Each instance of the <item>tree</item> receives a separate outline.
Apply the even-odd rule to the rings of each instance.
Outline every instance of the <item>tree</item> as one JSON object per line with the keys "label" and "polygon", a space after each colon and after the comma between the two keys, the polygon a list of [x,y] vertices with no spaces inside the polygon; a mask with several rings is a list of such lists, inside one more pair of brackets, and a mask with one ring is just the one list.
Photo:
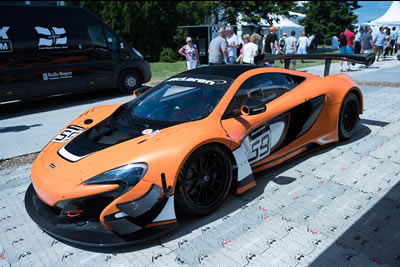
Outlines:
{"label": "tree", "polygon": [[293,5],[293,1],[243,1],[243,5],[241,10],[240,10],[243,15],[243,21],[246,21],[250,23],[258,24],[262,20],[260,19],[265,19],[268,23],[272,25],[273,21],[279,21],[275,15],[282,15],[289,16],[289,12]]}
{"label": "tree", "polygon": [[226,21],[232,25],[236,25],[238,16],[240,13],[242,16],[242,21],[257,25],[255,29],[258,33],[261,33],[261,27],[258,26],[261,21],[261,19],[265,19],[268,23],[272,25],[273,21],[279,21],[278,17],[274,15],[282,15],[289,16],[289,12],[293,6],[293,2],[285,1],[219,1],[219,5],[217,7],[217,12],[220,16],[221,20]]}
{"label": "tree", "polygon": [[141,52],[150,61],[158,61],[163,48],[171,48],[176,52],[185,41],[187,31],[176,28],[181,25],[190,25],[203,24],[205,16],[218,6],[218,2],[210,1],[187,1],[183,2],[171,1],[66,1],[66,5],[74,5],[86,8],[95,14],[105,23]]}
{"label": "tree", "polygon": [[357,22],[357,16],[352,12],[356,9],[360,7],[357,3],[358,1],[310,1],[304,4],[306,17],[299,21],[301,25],[305,26],[306,33],[320,35],[321,37],[318,44],[330,44],[333,34],[337,36],[342,32],[346,26]]}
{"label": "tree", "polygon": [[307,9],[304,5],[306,3],[302,2],[298,2],[294,5],[296,6],[293,6],[291,11],[299,13],[304,14],[306,13]]}
{"label": "tree", "polygon": [[212,23],[210,19],[213,16],[236,26],[237,15],[241,12],[245,21],[258,24],[262,17],[272,24],[272,18],[268,15],[273,14],[280,14],[287,15],[293,2],[282,1],[65,1],[66,5],[75,5],[86,8],[93,13],[142,53],[147,60],[152,61],[158,61],[162,50],[169,48],[176,52],[184,44],[187,33],[185,29],[178,29],[178,26],[208,24]]}

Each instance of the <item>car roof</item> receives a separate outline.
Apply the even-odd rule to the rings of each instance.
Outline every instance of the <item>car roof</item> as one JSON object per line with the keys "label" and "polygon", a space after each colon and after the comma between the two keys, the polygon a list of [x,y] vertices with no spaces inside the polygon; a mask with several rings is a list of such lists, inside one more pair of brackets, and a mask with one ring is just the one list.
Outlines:
{"label": "car roof", "polygon": [[214,65],[210,66],[206,66],[198,68],[183,72],[186,74],[201,74],[217,76],[225,77],[233,79],[235,79],[245,72],[246,72],[253,69],[259,68],[263,68],[265,66],[247,65]]}

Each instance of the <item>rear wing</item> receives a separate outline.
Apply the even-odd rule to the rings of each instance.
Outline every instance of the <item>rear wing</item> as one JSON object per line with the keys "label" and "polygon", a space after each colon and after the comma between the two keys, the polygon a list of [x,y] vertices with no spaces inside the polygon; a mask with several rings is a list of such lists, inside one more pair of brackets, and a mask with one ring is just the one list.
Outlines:
{"label": "rear wing", "polygon": [[255,57],[255,64],[260,65],[275,60],[279,60],[283,59],[287,60],[292,59],[306,59],[321,60],[325,60],[325,65],[324,76],[329,75],[330,67],[332,60],[340,60],[347,61],[359,64],[363,64],[369,66],[373,64],[375,60],[375,54],[372,53],[368,54],[297,54],[275,55],[267,55]]}

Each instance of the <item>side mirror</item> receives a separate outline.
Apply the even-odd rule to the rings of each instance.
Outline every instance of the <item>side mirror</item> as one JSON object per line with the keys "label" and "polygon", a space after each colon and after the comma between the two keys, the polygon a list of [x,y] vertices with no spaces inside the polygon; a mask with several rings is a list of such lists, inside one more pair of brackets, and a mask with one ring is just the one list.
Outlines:
{"label": "side mirror", "polygon": [[133,91],[133,95],[138,96],[146,92],[153,87],[145,86],[141,86],[143,87],[137,88],[137,89]]}
{"label": "side mirror", "polygon": [[244,115],[248,116],[263,113],[267,110],[266,105],[266,104],[258,100],[250,99],[249,99],[246,104],[241,107],[241,114]]}
{"label": "side mirror", "polygon": [[130,51],[128,47],[122,42],[120,42],[120,46],[119,50],[120,56],[124,57],[125,58],[129,58],[130,56]]}

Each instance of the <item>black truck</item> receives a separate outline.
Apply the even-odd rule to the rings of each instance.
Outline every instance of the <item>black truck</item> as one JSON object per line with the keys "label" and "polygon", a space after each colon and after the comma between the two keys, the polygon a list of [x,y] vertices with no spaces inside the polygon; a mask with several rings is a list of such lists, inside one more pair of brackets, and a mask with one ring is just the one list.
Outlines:
{"label": "black truck", "polygon": [[1,15],[0,20],[0,102],[67,93],[76,93],[107,88],[117,88],[124,93],[130,93],[142,84],[148,82],[151,78],[150,66],[141,54],[92,13],[85,9],[77,7],[51,6],[20,6],[4,5],[0,4]]}

